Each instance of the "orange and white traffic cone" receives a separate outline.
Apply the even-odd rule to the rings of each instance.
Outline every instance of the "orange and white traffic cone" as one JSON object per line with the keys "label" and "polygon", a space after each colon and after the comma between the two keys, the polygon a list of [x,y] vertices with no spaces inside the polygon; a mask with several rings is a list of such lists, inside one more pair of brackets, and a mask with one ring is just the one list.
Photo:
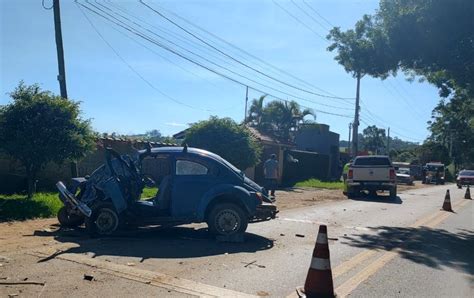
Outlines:
{"label": "orange and white traffic cone", "polygon": [[330,262],[330,256],[328,244],[327,229],[327,225],[320,225],[317,239],[313,253],[311,263],[305,283],[303,292],[306,297],[335,297],[334,292],[332,274]]}
{"label": "orange and white traffic cone", "polygon": [[444,201],[442,208],[443,210],[453,212],[450,199],[450,193],[448,189],[446,192],[446,193]]}
{"label": "orange and white traffic cone", "polygon": [[471,196],[470,191],[470,187],[468,184],[464,197],[466,199],[472,199]]}

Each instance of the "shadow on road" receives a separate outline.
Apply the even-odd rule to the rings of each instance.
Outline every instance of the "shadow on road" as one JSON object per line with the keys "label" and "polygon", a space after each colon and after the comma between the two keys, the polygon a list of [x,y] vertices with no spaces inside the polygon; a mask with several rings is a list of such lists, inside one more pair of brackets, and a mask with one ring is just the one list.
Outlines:
{"label": "shadow on road", "polygon": [[370,228],[378,232],[375,234],[365,234],[353,236],[346,236],[344,243],[352,246],[389,251],[396,251],[402,258],[440,270],[443,266],[450,267],[469,274],[474,274],[474,256],[473,252],[474,242],[474,231],[463,229],[459,229],[457,233],[453,233],[440,229],[433,229],[425,227],[412,228],[392,227],[383,226]]}
{"label": "shadow on road", "polygon": [[397,204],[401,204],[403,203],[402,199],[398,196],[394,198],[390,198],[390,196],[386,195],[382,195],[376,194],[376,195],[364,193],[362,193],[358,195],[358,196],[350,198],[352,200],[359,201],[376,202],[380,203]]}
{"label": "shadow on road", "polygon": [[238,253],[243,252],[253,252],[269,249],[273,247],[273,240],[257,235],[250,233],[245,233],[245,241],[241,243],[234,243],[218,242],[208,233],[207,228],[196,229],[187,227],[175,227],[166,229],[154,228],[150,228],[130,230],[121,233],[116,236],[110,237],[93,239],[86,236],[85,232],[81,229],[71,230],[60,230],[52,232],[39,231],[35,231],[34,236],[55,236],[56,241],[74,243],[79,244],[79,247],[74,247],[42,260],[43,262],[53,258],[59,254],[68,253],[92,253],[96,256],[106,255],[111,256],[121,256],[142,258],[142,260],[153,258],[189,258]]}

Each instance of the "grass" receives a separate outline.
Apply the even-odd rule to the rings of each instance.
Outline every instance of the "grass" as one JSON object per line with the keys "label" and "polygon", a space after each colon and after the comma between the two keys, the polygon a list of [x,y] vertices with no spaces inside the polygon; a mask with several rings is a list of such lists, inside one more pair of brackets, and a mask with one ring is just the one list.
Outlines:
{"label": "grass", "polygon": [[32,199],[28,199],[26,195],[21,195],[17,194],[13,195],[0,195],[0,222],[6,221],[31,219],[38,218],[47,218],[56,216],[59,210],[63,205],[59,198],[57,193],[42,192],[43,193],[36,193]]}
{"label": "grass", "polygon": [[326,182],[316,179],[312,178],[310,179],[298,182],[294,185],[297,187],[309,187],[313,188],[332,189],[344,189],[344,183],[339,181],[340,182]]}
{"label": "grass", "polygon": [[[23,220],[39,218],[46,218],[55,217],[60,209],[63,205],[58,196],[57,192],[40,192],[35,194],[32,199],[28,199],[26,195],[17,194],[11,195],[4,195],[0,194],[0,222],[16,220]],[[143,189],[141,199],[154,197],[156,194],[158,189],[155,187],[147,187]]]}

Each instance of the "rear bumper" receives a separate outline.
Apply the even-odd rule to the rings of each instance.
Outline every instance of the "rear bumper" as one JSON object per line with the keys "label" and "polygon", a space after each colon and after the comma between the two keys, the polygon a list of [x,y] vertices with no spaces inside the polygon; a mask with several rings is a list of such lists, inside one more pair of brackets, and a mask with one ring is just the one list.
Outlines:
{"label": "rear bumper", "polygon": [[352,181],[348,181],[347,183],[348,187],[360,189],[358,190],[389,190],[397,186],[395,182],[372,182],[356,181],[358,182]]}
{"label": "rear bumper", "polygon": [[258,205],[254,216],[251,220],[252,222],[265,221],[273,219],[275,219],[277,214],[280,211],[278,211],[276,206],[272,204],[267,204],[263,203],[262,205]]}

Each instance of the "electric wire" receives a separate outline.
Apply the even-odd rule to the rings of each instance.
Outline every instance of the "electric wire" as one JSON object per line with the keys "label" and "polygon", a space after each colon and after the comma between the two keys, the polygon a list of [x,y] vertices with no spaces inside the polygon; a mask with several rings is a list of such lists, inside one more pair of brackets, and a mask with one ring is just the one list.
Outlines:
{"label": "electric wire", "polygon": [[[275,73],[276,72],[286,75],[303,84],[333,96],[336,97],[338,96],[333,94],[332,93],[318,87],[313,84],[299,78],[267,62],[262,59],[235,45],[231,43],[209,31],[191,22],[185,18],[174,12],[165,8],[165,7],[156,4],[154,5],[160,6],[161,9],[178,18],[189,25],[207,34],[219,41],[236,50],[241,53],[242,53],[268,67],[272,69],[271,72]],[[345,100],[354,100],[355,98],[346,97]],[[241,55],[237,54],[240,58],[246,59]],[[109,0],[108,3],[115,4]],[[352,104],[352,102],[348,102]],[[118,7],[118,5],[115,6]]]}
{"label": "electric wire", "polygon": [[334,25],[330,22],[322,15],[308,3],[307,2],[306,0],[302,0],[303,3],[311,10],[316,14],[323,20],[331,27],[337,27]]}
{"label": "electric wire", "polygon": [[311,94],[316,96],[328,98],[334,98],[343,99],[342,97],[338,97],[325,95],[301,88],[292,84],[290,84],[267,74],[243,62],[224,52],[218,48],[206,41],[169,18],[162,13],[150,6],[142,0],[139,0],[141,4],[147,7],[166,20],[174,25],[203,43],[217,51],[228,58],[262,75],[271,79],[287,86],[303,92]]}
{"label": "electric wire", "polygon": [[[278,96],[269,93],[258,88],[242,82],[212,68],[194,60],[186,56],[180,52],[173,49],[145,35],[141,32],[132,29],[122,22],[113,17],[115,21],[101,14],[87,6],[77,1],[76,2],[81,6],[114,24],[121,27],[126,30],[166,50],[190,62],[216,74],[229,80],[235,83],[243,86],[247,86],[251,89],[264,94],[269,94],[271,97],[285,101],[288,101]],[[317,109],[313,109],[313,110],[321,113],[326,114],[349,118],[351,116],[335,113],[325,111]],[[283,94],[286,94],[293,97],[297,97],[292,94],[287,93],[269,86],[269,88]],[[257,82],[257,84],[262,85],[262,84]],[[313,100],[309,102],[314,103]],[[255,82],[254,80],[248,79],[250,80]],[[94,6],[88,2],[87,3]]]}
{"label": "electric wire", "polygon": [[319,21],[311,15],[298,4],[293,0],[291,0],[292,4],[305,14],[307,16],[311,19],[322,28],[326,31],[329,31],[329,29]]}
{"label": "electric wire", "polygon": [[[143,81],[150,87],[159,93],[166,98],[180,105],[185,106],[192,109],[204,111],[209,112],[213,112],[210,110],[204,109],[187,104],[176,99],[170,96],[162,91],[156,87],[149,81],[145,78],[132,66],[125,60],[105,38],[102,34],[93,23],[92,21],[82,9],[79,5],[78,7],[86,19],[94,30],[102,40],[114,53],[125,65]],[[76,1],[76,4],[81,5],[81,4]]]}
{"label": "electric wire", "polygon": [[[77,4],[82,6],[82,7],[114,24],[121,27],[126,30],[172,53],[188,61],[231,81],[242,86],[247,87],[262,94],[266,94],[270,97],[286,102],[290,102],[289,101],[280,97],[250,85],[244,83],[240,81],[209,67],[187,57],[178,51],[175,50],[142,34],[142,33],[134,31],[131,29],[103,15],[83,4],[77,1],[76,2]],[[301,107],[307,108],[320,113],[325,114],[341,117],[348,118],[352,118],[352,116],[329,112],[308,107],[300,104]]]}
{"label": "electric wire", "polygon": [[287,14],[300,24],[309,30],[315,35],[326,42],[328,42],[326,38],[314,30],[309,26],[303,22],[289,11],[285,8],[279,4],[274,0],[272,0],[272,2]]}

